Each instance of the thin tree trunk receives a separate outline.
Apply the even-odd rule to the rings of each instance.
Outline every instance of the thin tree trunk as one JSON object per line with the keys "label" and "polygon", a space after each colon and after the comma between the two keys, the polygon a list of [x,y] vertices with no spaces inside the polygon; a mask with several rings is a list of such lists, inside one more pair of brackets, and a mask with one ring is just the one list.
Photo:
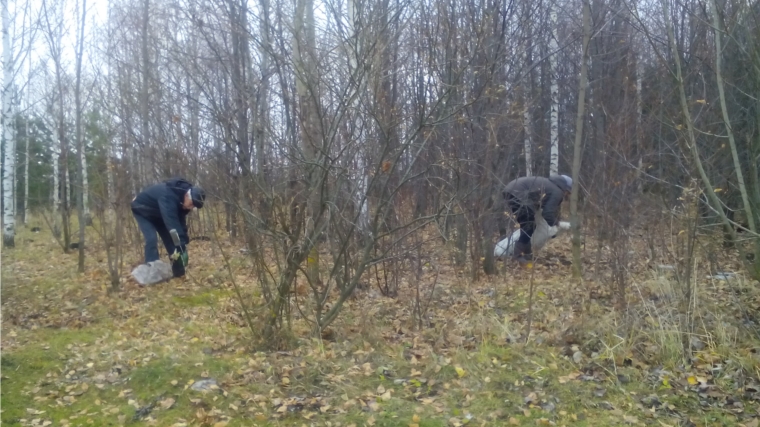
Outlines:
{"label": "thin tree trunk", "polygon": [[[353,45],[349,42],[347,52],[349,63],[349,74],[357,84],[354,88],[356,92],[352,100],[351,116],[353,117],[353,132],[349,133],[349,138],[356,138],[360,141],[364,139],[362,117],[359,111],[360,98],[363,94],[365,78],[359,71],[359,58],[362,47],[361,34],[358,29],[360,25],[360,15],[357,10],[359,6],[357,0],[349,0],[347,5],[348,19],[348,40],[353,41]],[[362,233],[368,233],[370,225],[369,209],[367,200],[368,180],[366,164],[367,156],[366,151],[356,153],[356,178],[357,184],[354,193],[354,202],[358,210],[358,224]],[[353,134],[358,131],[358,135]]]}
{"label": "thin tree trunk", "polygon": [[[316,234],[316,223],[320,212],[320,193],[317,186],[319,170],[311,165],[316,161],[319,136],[317,116],[318,88],[316,87],[315,56],[314,0],[297,0],[294,27],[293,51],[296,79],[296,89],[302,121],[300,126],[302,148],[305,159],[305,166],[307,170],[306,181],[307,188],[310,193],[305,204],[307,208],[306,215],[305,240],[313,239],[309,242],[311,246],[307,259],[306,273],[311,286],[317,286],[321,282],[319,268],[319,246]],[[321,319],[320,306],[317,306],[316,318]]]}
{"label": "thin tree trunk", "polygon": [[713,9],[713,19],[715,38],[716,60],[716,80],[721,108],[722,115],[728,138],[739,188],[743,203],[749,227],[752,232],[757,233],[755,220],[749,198],[741,165],[731,124],[729,117],[726,103],[722,73],[722,54],[721,33],[723,30],[718,14],[718,6],[715,0],[711,2]]}
{"label": "thin tree trunk", "polygon": [[[29,203],[29,155],[30,151],[29,120],[30,119],[26,118],[25,123],[25,144],[24,187],[24,207],[23,224],[28,226],[30,212]],[[27,98],[27,106],[28,104],[28,96]]]}
{"label": "thin tree trunk", "polygon": [[79,225],[79,237],[78,272],[83,273],[85,269],[85,254],[84,250],[85,244],[86,211],[85,201],[86,169],[84,147],[85,146],[82,129],[82,111],[81,88],[81,73],[84,42],[84,30],[86,14],[86,0],[82,0],[81,20],[79,25],[79,29],[76,57],[75,107],[75,134],[78,153],[78,173],[77,210]]}
{"label": "thin tree trunk", "polygon": [[53,157],[52,161],[53,165],[53,184],[52,195],[53,199],[52,216],[52,232],[55,238],[59,238],[61,232],[58,221],[58,213],[61,205],[60,202],[60,173],[61,151],[61,143],[60,139],[57,139],[53,144]]}
{"label": "thin tree trunk", "polygon": [[556,9],[556,5],[550,2],[550,16],[551,34],[549,43],[550,57],[550,77],[551,81],[550,90],[551,103],[550,118],[550,174],[559,174],[559,137],[558,116],[559,112],[558,55],[558,22]]}
{"label": "thin tree trunk", "polygon": [[591,33],[590,18],[590,7],[588,0],[584,0],[583,5],[583,39],[581,73],[579,82],[577,116],[576,119],[576,130],[574,144],[574,152],[572,170],[572,177],[574,184],[571,191],[571,199],[570,210],[572,230],[572,272],[574,278],[580,278],[582,273],[581,254],[581,239],[579,218],[578,211],[578,203],[580,188],[579,176],[580,172],[582,150],[583,130],[585,118],[585,100],[588,81],[588,50]]}
{"label": "thin tree trunk", "polygon": [[2,130],[3,146],[5,150],[3,169],[3,246],[8,247],[15,247],[14,194],[14,174],[16,161],[15,156],[16,152],[15,141],[13,137],[12,124],[12,76],[13,70],[12,55],[10,49],[9,19],[8,0],[3,0],[1,6],[2,10],[3,66],[4,72],[2,94]]}
{"label": "thin tree trunk", "polygon": [[152,149],[154,145],[150,138],[150,94],[149,90],[150,84],[150,59],[148,47],[148,43],[150,16],[150,0],[143,0],[141,35],[141,82],[139,99],[140,117],[140,131],[141,145],[140,160],[139,164],[142,170],[138,172],[141,180],[145,180],[148,176],[147,172],[150,171],[150,178],[153,179],[155,172],[155,160],[152,154]]}
{"label": "thin tree trunk", "polygon": [[[676,73],[676,82],[678,89],[680,105],[687,130],[687,145],[703,185],[707,193],[707,197],[710,204],[715,210],[729,234],[732,241],[737,241],[736,232],[725,213],[721,208],[721,203],[703,166],[699,152],[694,128],[685,91],[680,58],[672,28],[667,0],[661,0],[661,4],[663,11],[663,15],[672,56],[675,65]],[[753,268],[748,268],[754,279],[760,277],[760,272],[753,271]],[[741,246],[736,246],[742,253]],[[742,256],[742,260],[746,262],[746,259]]]}

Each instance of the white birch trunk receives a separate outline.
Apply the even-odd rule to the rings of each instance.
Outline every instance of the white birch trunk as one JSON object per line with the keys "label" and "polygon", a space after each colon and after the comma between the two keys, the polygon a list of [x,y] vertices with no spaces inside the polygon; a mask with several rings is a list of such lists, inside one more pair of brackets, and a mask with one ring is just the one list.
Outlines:
{"label": "white birch trunk", "polygon": [[[365,152],[361,150],[356,153],[356,178],[355,176],[356,188],[354,194],[354,202],[358,210],[358,223],[360,230],[367,231],[370,225],[368,204],[366,195],[368,190],[368,171],[366,165]],[[359,79],[360,82],[365,80],[357,75],[359,50],[361,45],[357,32],[357,0],[349,0],[347,5],[348,23],[348,39],[356,41],[353,47],[349,41],[347,52],[350,66],[349,75]],[[359,132],[355,137],[357,142],[361,144],[363,140],[361,116],[359,113],[359,103],[363,84],[358,84],[354,89],[356,92],[352,102],[352,109],[351,113],[354,118],[354,129]],[[350,137],[354,137],[353,132]]]}
{"label": "white birch trunk", "polygon": [[8,0],[2,0],[2,17],[3,59],[3,67],[4,71],[2,95],[2,141],[5,151],[4,162],[3,185],[4,206],[3,219],[3,244],[7,247],[15,247],[15,239],[14,196],[15,142],[13,138],[12,123],[12,58],[10,47]]}
{"label": "white birch trunk", "polygon": [[65,169],[66,173],[65,174],[65,192],[66,190],[65,204],[64,208],[68,211],[70,211],[71,205],[71,187],[70,172],[67,165],[65,164],[61,166]]}
{"label": "white birch trunk", "polygon": [[559,174],[559,140],[558,121],[559,99],[558,70],[558,28],[556,6],[552,4],[550,7],[550,20],[552,28],[549,44],[549,48],[551,53],[550,60],[551,77],[550,94],[551,99],[550,122],[550,174]]}
{"label": "white birch trunk", "polygon": [[115,209],[116,205],[114,178],[114,167],[115,167],[113,159],[114,155],[112,147],[109,147],[106,162],[107,162],[106,169],[107,190],[108,194],[108,204],[107,211],[110,211],[110,209]]}
{"label": "white birch trunk", "polygon": [[[531,108],[531,79],[529,76],[523,89],[523,105],[524,109],[523,116],[523,124],[525,136],[524,141],[524,145],[526,169],[526,176],[533,176],[532,165],[532,122],[533,120]],[[531,64],[531,55],[530,50],[526,48],[525,51],[525,64]]]}
{"label": "white birch trunk", "polygon": [[91,217],[89,207],[89,183],[87,169],[87,163],[85,151],[86,151],[86,143],[83,140],[80,155],[80,159],[82,171],[82,186],[83,210],[84,218],[87,225],[91,225]]}
{"label": "white birch trunk", "polygon": [[17,150],[18,132],[16,128],[16,117],[18,117],[18,100],[13,96],[11,106],[11,113],[9,122],[12,133],[12,137],[14,153],[13,166],[12,183],[11,183],[13,191],[13,212],[14,222],[18,215],[18,196],[17,192],[18,188],[17,182],[18,172],[18,155]]}
{"label": "white birch trunk", "polygon": [[30,162],[29,160],[30,148],[29,123],[28,116],[25,122],[25,150],[24,183],[24,216],[23,223],[25,226],[28,225],[30,212],[29,203],[29,168]]}
{"label": "white birch trunk", "polygon": [[53,208],[52,213],[53,233],[56,237],[60,236],[60,230],[58,226],[58,214],[60,207],[60,173],[61,143],[60,139],[57,139],[53,146]]}
{"label": "white birch trunk", "polygon": [[642,78],[644,71],[642,55],[636,55],[636,103],[637,107],[636,124],[636,142],[639,153],[638,166],[636,174],[636,183],[637,192],[641,193],[643,189],[641,180],[639,179],[643,171],[643,157],[641,153],[643,150],[643,135],[642,122],[643,112],[642,89]]}

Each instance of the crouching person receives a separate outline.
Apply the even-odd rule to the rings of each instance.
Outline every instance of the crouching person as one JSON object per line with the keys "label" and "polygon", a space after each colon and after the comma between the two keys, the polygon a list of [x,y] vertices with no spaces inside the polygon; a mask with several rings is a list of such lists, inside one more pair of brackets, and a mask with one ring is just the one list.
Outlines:
{"label": "crouching person", "polygon": [[[184,276],[189,257],[187,250],[189,239],[186,220],[187,214],[194,208],[202,208],[205,200],[205,193],[203,189],[192,184],[183,178],[173,178],[164,182],[147,187],[133,199],[131,206],[132,212],[143,235],[145,242],[145,264],[159,259],[158,242],[157,235],[160,236],[166,250],[172,260],[172,272],[175,278]],[[180,244],[176,247],[169,230],[176,230]]]}
{"label": "crouching person", "polygon": [[[540,211],[543,218],[547,223],[549,227],[556,227],[559,223],[560,206],[565,196],[570,193],[572,186],[572,179],[565,175],[553,175],[548,178],[542,177],[522,177],[514,180],[507,184],[502,193],[504,201],[520,226],[520,235],[514,246],[513,257],[522,264],[532,260],[532,253],[531,240],[536,227],[535,214]],[[507,237],[506,223],[500,220],[499,225],[500,241]]]}

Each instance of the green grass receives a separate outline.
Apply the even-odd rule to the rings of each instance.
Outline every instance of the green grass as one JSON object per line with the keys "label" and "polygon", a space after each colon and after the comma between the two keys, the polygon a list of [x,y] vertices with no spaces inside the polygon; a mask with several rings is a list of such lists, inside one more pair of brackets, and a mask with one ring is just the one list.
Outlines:
{"label": "green grass", "polygon": [[[55,376],[61,376],[66,374],[67,356],[70,352],[69,347],[73,345],[92,344],[97,340],[100,331],[94,329],[84,330],[55,330],[43,329],[28,335],[26,339],[35,343],[22,349],[3,353],[2,358],[3,377],[2,384],[2,421],[11,425],[23,418],[31,418],[26,409],[35,403],[34,398],[40,395],[32,393],[36,387],[44,388],[55,380]],[[83,405],[80,401],[69,408],[47,407],[45,416],[54,419],[61,419],[65,414],[83,409]]]}
{"label": "green grass", "polygon": [[179,305],[185,307],[190,307],[209,306],[214,304],[222,297],[229,296],[230,292],[225,290],[213,289],[202,293],[186,295],[174,296],[173,301]]}

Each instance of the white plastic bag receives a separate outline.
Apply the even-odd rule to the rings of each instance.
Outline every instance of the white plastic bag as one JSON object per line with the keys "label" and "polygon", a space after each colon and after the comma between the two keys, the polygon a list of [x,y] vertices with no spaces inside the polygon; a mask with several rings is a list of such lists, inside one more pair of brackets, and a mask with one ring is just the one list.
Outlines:
{"label": "white plastic bag", "polygon": [[[540,209],[535,215],[535,219],[536,227],[531,239],[531,248],[534,252],[543,248],[549,240],[557,235],[560,230],[568,230],[571,223],[562,221],[556,226],[549,226],[543,217]],[[498,258],[506,256],[512,256],[514,252],[514,246],[520,236],[521,230],[519,229],[514,231],[511,235],[496,244],[494,251],[494,256]]]}
{"label": "white plastic bag", "polygon": [[161,260],[158,260],[137,266],[132,272],[132,275],[141,286],[148,286],[157,284],[164,281],[170,280],[173,276],[171,265]]}

